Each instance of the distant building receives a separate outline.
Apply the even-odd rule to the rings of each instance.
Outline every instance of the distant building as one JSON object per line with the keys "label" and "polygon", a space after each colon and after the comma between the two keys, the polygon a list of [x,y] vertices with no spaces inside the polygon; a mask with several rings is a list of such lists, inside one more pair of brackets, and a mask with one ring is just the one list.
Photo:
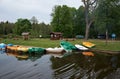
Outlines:
{"label": "distant building", "polygon": [[50,34],[51,38],[49,39],[54,40],[60,40],[62,37],[62,33],[60,32],[51,32]]}
{"label": "distant building", "polygon": [[23,32],[22,35],[24,40],[28,40],[29,38],[29,34],[31,33],[27,32]]}

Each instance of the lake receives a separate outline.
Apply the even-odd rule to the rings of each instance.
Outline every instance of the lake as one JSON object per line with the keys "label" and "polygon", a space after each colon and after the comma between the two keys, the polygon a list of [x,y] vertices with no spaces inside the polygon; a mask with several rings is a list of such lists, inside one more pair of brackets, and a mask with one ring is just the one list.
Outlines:
{"label": "lake", "polygon": [[61,58],[55,57],[49,54],[41,55],[35,54],[31,55],[25,54],[20,54],[13,52],[7,53],[3,51],[0,51],[0,79],[120,79],[120,56],[118,55],[113,55],[115,56],[105,54],[101,54],[101,53],[94,52],[94,56],[86,56],[82,54],[80,53],[82,52],[78,52],[71,55],[66,56]]}

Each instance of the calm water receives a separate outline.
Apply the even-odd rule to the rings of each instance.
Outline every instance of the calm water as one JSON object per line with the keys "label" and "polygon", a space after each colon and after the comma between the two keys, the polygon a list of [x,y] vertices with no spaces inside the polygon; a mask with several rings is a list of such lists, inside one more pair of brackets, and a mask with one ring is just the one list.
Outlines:
{"label": "calm water", "polygon": [[89,56],[85,56],[80,53],[70,55],[66,57],[60,58],[54,57],[51,55],[27,55],[18,55],[18,53],[7,53],[0,51],[0,79],[120,79],[120,56],[116,55],[118,56],[104,55],[99,53],[95,53],[95,56],[91,57]]}

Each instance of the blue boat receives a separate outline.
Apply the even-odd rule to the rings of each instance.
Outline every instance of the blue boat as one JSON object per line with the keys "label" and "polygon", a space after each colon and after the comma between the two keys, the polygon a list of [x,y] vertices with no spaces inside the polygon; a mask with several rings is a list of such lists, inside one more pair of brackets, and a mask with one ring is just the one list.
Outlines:
{"label": "blue boat", "polygon": [[13,46],[13,44],[7,44],[7,46]]}
{"label": "blue boat", "polygon": [[5,50],[6,48],[6,44],[2,43],[0,43],[0,50]]}

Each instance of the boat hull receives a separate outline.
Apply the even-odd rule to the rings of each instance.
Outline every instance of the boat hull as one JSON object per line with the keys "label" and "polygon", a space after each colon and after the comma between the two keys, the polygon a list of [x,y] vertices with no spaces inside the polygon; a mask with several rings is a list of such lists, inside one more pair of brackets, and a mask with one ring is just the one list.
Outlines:
{"label": "boat hull", "polygon": [[77,44],[74,45],[80,50],[81,50],[85,51],[89,49],[81,45]]}
{"label": "boat hull", "polygon": [[91,48],[95,46],[96,45],[90,42],[83,42],[83,45],[86,47]]}
{"label": "boat hull", "polygon": [[59,48],[55,47],[57,48],[46,48],[46,52],[48,53],[59,54],[64,52],[64,48]]}

